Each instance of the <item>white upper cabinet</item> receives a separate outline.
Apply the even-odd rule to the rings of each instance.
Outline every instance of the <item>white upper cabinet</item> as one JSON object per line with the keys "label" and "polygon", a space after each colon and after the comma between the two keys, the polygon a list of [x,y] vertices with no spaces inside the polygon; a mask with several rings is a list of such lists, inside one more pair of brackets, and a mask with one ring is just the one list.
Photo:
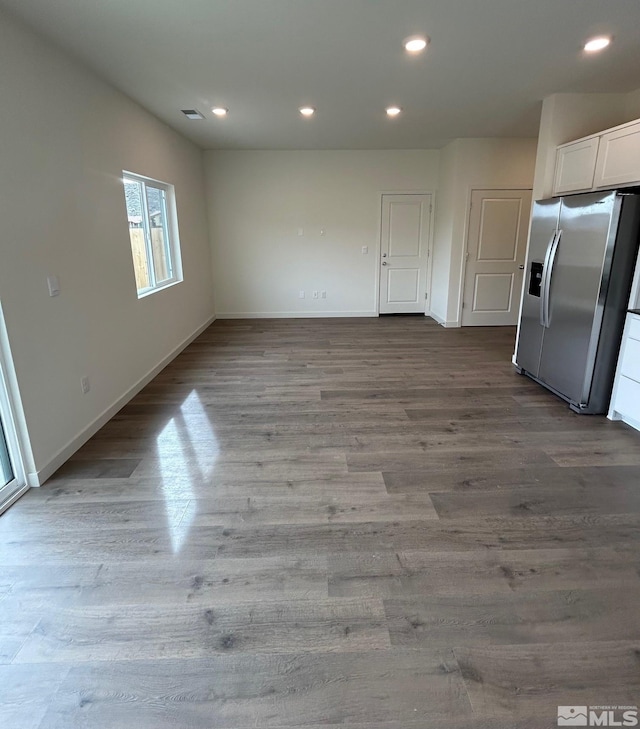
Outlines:
{"label": "white upper cabinet", "polygon": [[603,189],[610,189],[632,185],[640,185],[640,119],[585,138],[561,145],[557,148],[553,192],[553,196]]}
{"label": "white upper cabinet", "polygon": [[637,184],[640,180],[640,121],[603,133],[600,137],[599,151],[596,164],[594,183],[595,188],[609,188],[620,185]]}
{"label": "white upper cabinet", "polygon": [[598,136],[560,146],[557,150],[553,191],[553,195],[560,195],[565,193],[591,190],[594,184],[594,175],[599,143]]}

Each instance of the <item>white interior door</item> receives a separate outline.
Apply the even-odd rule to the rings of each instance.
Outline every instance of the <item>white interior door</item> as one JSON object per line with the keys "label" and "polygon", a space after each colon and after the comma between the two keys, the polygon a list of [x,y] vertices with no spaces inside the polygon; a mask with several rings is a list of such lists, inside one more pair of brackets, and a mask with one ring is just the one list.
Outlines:
{"label": "white interior door", "polygon": [[379,313],[425,313],[427,277],[428,250],[431,210],[431,194],[384,194],[382,198],[382,212]]}
{"label": "white interior door", "polygon": [[520,297],[523,279],[528,228],[531,205],[531,190],[473,190],[472,194],[468,236],[462,317],[462,326],[482,326],[517,325]]}

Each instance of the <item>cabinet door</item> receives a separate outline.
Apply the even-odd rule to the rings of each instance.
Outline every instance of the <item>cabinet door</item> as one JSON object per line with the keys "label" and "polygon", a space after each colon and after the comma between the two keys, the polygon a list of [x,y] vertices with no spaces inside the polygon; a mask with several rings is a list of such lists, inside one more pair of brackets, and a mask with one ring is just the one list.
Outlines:
{"label": "cabinet door", "polygon": [[556,154],[555,173],[553,191],[554,195],[592,190],[593,185],[599,139],[597,136],[588,139],[559,147]]}
{"label": "cabinet door", "polygon": [[636,184],[640,183],[640,122],[638,122],[601,135],[594,182],[595,188],[611,188],[622,185]]}
{"label": "cabinet door", "polygon": [[633,427],[640,429],[640,370],[638,357],[640,357],[640,316],[628,314],[624,331],[617,372],[613,390],[609,417],[615,420],[622,419]]}

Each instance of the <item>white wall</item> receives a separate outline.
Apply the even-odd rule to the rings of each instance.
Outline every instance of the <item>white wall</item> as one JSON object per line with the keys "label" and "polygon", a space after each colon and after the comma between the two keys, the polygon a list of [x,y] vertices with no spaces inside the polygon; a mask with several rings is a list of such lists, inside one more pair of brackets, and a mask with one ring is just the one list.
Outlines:
{"label": "white wall", "polygon": [[635,91],[627,94],[626,105],[627,115],[630,121],[631,120],[636,118],[640,118],[640,89]]}
{"label": "white wall", "polygon": [[457,147],[454,143],[450,143],[441,150],[440,165],[440,177],[439,192],[435,207],[435,229],[432,257],[430,302],[430,315],[442,324],[446,324],[448,317],[448,303],[451,269],[451,258],[456,196]]}
{"label": "white wall", "polygon": [[[96,421],[213,315],[212,283],[204,191],[204,175],[201,151],[63,54],[4,15],[0,19],[0,138],[2,146],[0,173],[0,303],[4,312],[31,449],[26,468],[46,475],[90,435]],[[143,299],[137,300],[121,180],[123,168],[175,184],[185,282]],[[48,296],[46,275],[58,274],[62,292],[56,299]],[[91,377],[91,392],[84,396],[79,385],[82,374]]]}
{"label": "white wall", "polygon": [[527,189],[532,188],[536,153],[536,139],[457,139],[442,150],[441,167],[441,186],[437,205],[432,282],[432,299],[431,310],[433,317],[447,326],[459,326],[461,319],[461,305],[463,280],[464,260],[471,193],[472,189]]}
{"label": "white wall", "polygon": [[[376,315],[377,307],[376,292],[382,192],[435,192],[437,188],[439,151],[434,150],[402,151],[214,151],[206,153],[210,229],[212,238],[217,317],[258,316]],[[327,291],[327,299],[312,300],[312,290]],[[361,255],[362,246],[369,246],[369,255]],[[299,290],[306,291],[306,299],[299,299]]]}

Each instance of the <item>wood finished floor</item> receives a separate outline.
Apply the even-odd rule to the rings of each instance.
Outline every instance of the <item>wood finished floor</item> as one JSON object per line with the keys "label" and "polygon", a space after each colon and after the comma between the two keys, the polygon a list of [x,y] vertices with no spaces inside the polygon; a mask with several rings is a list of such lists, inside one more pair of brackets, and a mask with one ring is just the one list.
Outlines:
{"label": "wood finished floor", "polygon": [[605,418],[574,415],[563,402],[512,370],[513,328],[446,330],[421,317],[352,320],[217,321],[74,456],[43,488],[31,491],[0,518],[0,725],[5,729],[250,729],[544,729],[556,726],[556,705],[639,705],[640,701],[640,434]]}

